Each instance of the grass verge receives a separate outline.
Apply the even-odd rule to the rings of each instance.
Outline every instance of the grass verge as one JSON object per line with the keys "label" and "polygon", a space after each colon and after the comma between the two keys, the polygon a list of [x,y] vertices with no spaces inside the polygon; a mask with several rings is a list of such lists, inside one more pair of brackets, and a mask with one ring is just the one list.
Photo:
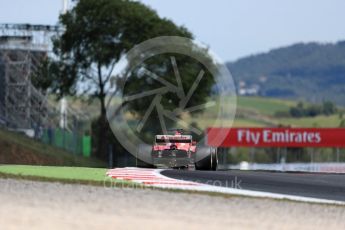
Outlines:
{"label": "grass verge", "polygon": [[0,165],[0,178],[24,179],[37,181],[52,182],[57,182],[75,184],[79,184],[101,186],[107,186],[107,183],[112,183],[112,186],[118,186],[128,187],[136,184],[136,183],[128,181],[112,179],[106,176],[107,169],[101,168],[70,167],[43,166],[14,165]]}

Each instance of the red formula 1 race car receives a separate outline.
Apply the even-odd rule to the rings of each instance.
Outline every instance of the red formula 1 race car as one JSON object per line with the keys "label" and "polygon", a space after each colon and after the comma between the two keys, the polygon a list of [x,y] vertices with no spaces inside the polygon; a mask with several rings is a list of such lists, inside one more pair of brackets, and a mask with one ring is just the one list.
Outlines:
{"label": "red formula 1 race car", "polygon": [[180,168],[184,168],[202,170],[216,170],[218,163],[217,150],[214,148],[197,146],[196,141],[193,141],[192,135],[183,134],[183,130],[174,130],[172,134],[166,135],[156,135],[155,138],[151,153],[151,158],[153,166],[158,167]]}

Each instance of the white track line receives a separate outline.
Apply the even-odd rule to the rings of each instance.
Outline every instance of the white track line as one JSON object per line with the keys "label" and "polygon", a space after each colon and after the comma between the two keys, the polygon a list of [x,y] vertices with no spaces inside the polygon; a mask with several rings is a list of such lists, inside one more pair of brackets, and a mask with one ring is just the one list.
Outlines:
{"label": "white track line", "polygon": [[159,188],[174,189],[186,190],[193,191],[212,192],[225,194],[246,196],[264,198],[285,199],[294,201],[298,201],[315,203],[330,204],[334,204],[345,205],[345,202],[339,201],[299,196],[257,191],[247,190],[228,187],[223,187],[210,185],[194,182],[179,180],[167,177],[161,174],[162,169],[152,169],[130,168],[115,168],[107,171],[106,175],[115,179],[118,179],[131,181],[145,185]]}

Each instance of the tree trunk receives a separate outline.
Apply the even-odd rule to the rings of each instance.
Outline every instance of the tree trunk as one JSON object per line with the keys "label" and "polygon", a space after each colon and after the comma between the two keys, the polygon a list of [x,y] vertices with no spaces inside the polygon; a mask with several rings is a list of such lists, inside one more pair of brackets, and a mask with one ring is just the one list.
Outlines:
{"label": "tree trunk", "polygon": [[109,127],[106,115],[106,112],[104,102],[104,97],[102,100],[100,97],[101,105],[101,114],[98,120],[98,142],[97,157],[103,160],[107,160],[108,156],[107,150],[108,142],[108,133]]}
{"label": "tree trunk", "polygon": [[98,100],[100,101],[101,113],[97,123],[98,127],[97,128],[98,131],[97,136],[98,140],[96,153],[98,158],[102,159],[103,160],[108,160],[108,146],[109,142],[108,139],[110,135],[110,130],[106,114],[105,96],[106,97],[104,90],[104,83],[102,80],[102,73],[99,65],[98,71],[99,85],[100,92],[99,90]]}

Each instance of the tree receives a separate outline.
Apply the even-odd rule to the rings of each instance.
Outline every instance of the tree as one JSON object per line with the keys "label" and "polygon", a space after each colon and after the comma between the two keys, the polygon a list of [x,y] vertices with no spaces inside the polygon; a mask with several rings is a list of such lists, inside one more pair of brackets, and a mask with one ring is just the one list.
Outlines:
{"label": "tree", "polygon": [[[173,85],[178,85],[171,60],[175,60],[178,71],[181,75],[183,92],[186,96],[188,92],[202,69],[204,72],[202,79],[198,84],[192,96],[184,107],[185,109],[202,105],[206,103],[212,93],[212,87],[215,83],[212,73],[200,63],[185,55],[173,53],[169,53],[156,56],[145,61],[145,69],[146,69]],[[149,92],[162,87],[162,83],[154,80],[149,75],[141,75],[142,66],[134,70],[127,79],[123,94],[126,96],[140,94],[140,92]],[[165,125],[168,130],[176,127],[176,120],[182,120],[182,115],[191,116],[204,111],[203,109],[197,110],[192,113],[185,113],[180,104],[184,97],[173,92],[166,92],[159,103],[166,111],[176,111],[176,109],[183,111],[179,114],[174,114],[174,119],[168,118],[164,119]],[[161,126],[157,125],[159,116],[156,110],[146,119],[146,121],[140,132],[135,133],[143,139],[149,141],[155,134],[164,132]],[[143,118],[151,104],[155,99],[156,95],[141,98],[134,101],[126,102],[126,108],[136,117]],[[194,136],[201,135],[202,131],[196,123],[191,122],[188,128],[193,132]],[[201,55],[207,58],[207,62],[212,63],[212,58],[208,58],[206,51],[201,48],[197,51]],[[195,132],[192,130],[199,130],[200,132]]]}
{"label": "tree", "polygon": [[322,113],[322,106],[318,105],[312,105],[308,106],[305,110],[305,115],[309,117],[314,117]]}
{"label": "tree", "polygon": [[297,107],[291,107],[289,111],[292,117],[303,117],[305,115],[304,110],[303,108]]}
{"label": "tree", "polygon": [[309,105],[306,107],[305,108],[302,102],[300,102],[296,105],[298,106],[292,107],[290,108],[289,112],[292,117],[301,117],[305,116],[309,117],[313,117],[317,116],[321,114],[328,115],[326,116],[331,115],[337,112],[337,108],[335,104],[329,101],[325,101],[322,105],[313,104]]}
{"label": "tree", "polygon": [[330,115],[336,113],[337,111],[336,105],[334,103],[330,101],[324,101],[322,105],[323,114],[328,115]]}
{"label": "tree", "polygon": [[[125,53],[135,45],[148,39],[159,36],[180,36],[192,38],[192,34],[188,30],[183,27],[179,27],[169,20],[160,18],[155,11],[138,2],[123,0],[80,0],[74,8],[66,13],[60,16],[60,23],[64,26],[65,30],[62,34],[53,40],[53,49],[56,59],[45,65],[52,68],[49,87],[61,96],[68,94],[84,93],[98,100],[100,104],[100,117],[98,121],[99,130],[109,130],[109,125],[106,118],[106,95],[112,76],[113,70]],[[107,143],[107,133],[101,131],[99,134],[99,139],[97,155],[99,158],[106,159]]]}

